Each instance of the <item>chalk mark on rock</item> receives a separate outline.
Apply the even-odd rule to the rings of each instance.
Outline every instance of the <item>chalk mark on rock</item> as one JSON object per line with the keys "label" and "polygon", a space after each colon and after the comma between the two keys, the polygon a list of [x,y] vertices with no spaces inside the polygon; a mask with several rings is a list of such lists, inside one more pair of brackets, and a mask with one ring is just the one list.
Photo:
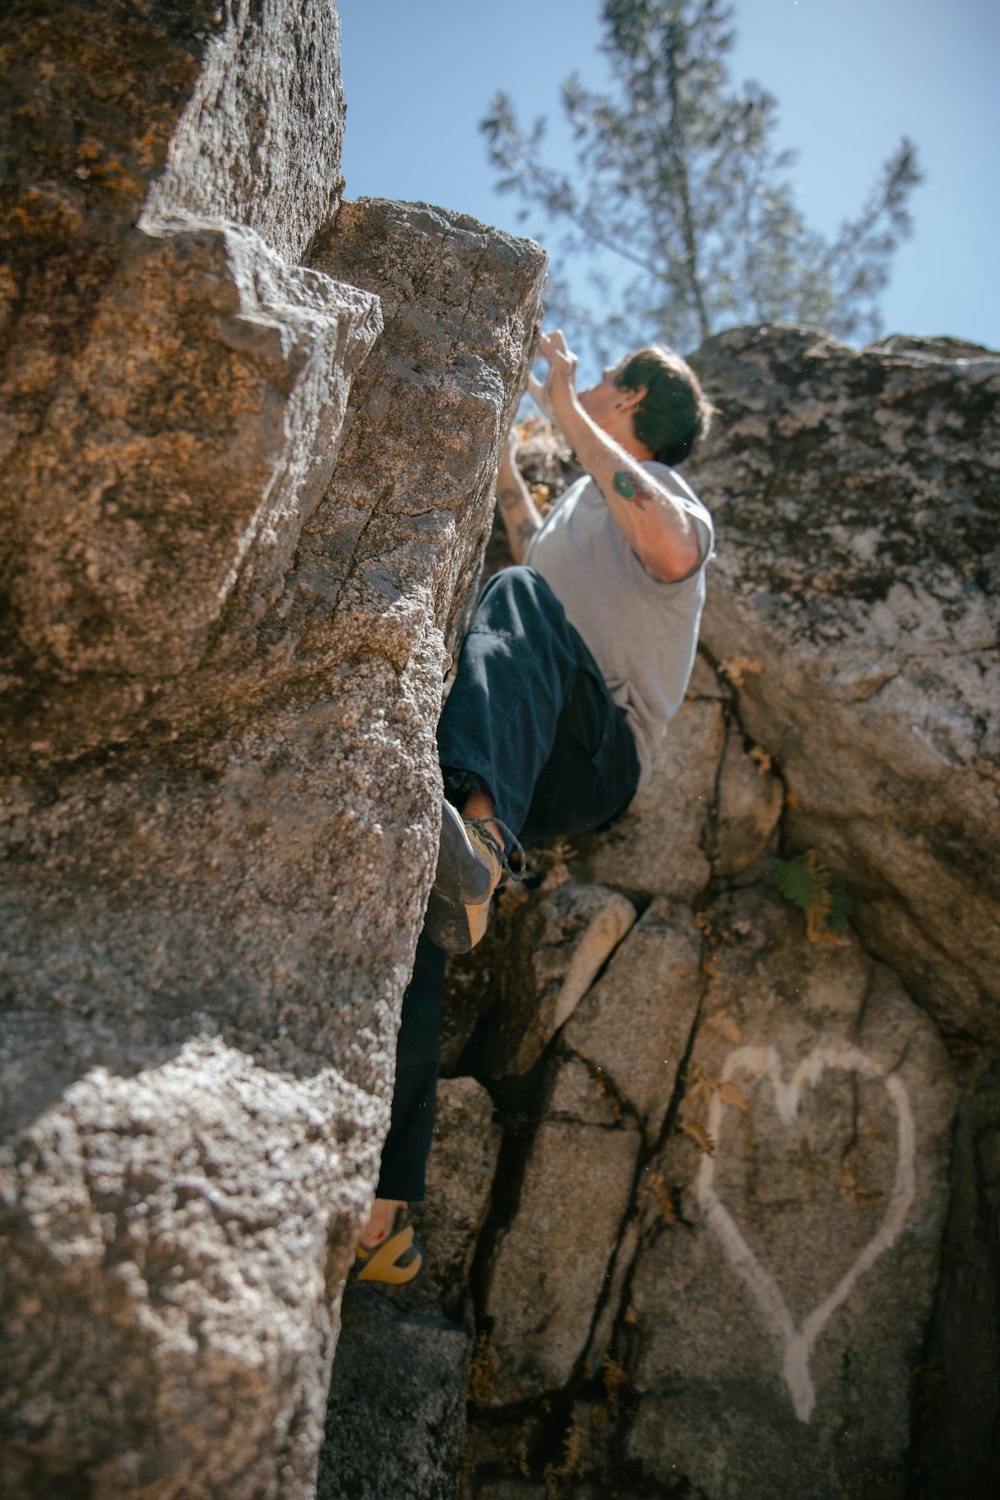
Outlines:
{"label": "chalk mark on rock", "polygon": [[[819,1044],[795,1068],[788,1083],[784,1081],[781,1057],[775,1046],[743,1046],[729,1053],[719,1081],[729,1081],[739,1071],[771,1079],[777,1113],[786,1127],[796,1119],[804,1085],[816,1085],[828,1067],[882,1081],[896,1111],[898,1148],[895,1178],[888,1206],[876,1232],[828,1296],[797,1327],[776,1279],[759,1261],[715,1191],[717,1156],[703,1156],[696,1185],[697,1198],[709,1225],[719,1239],[732,1266],[748,1286],[783,1353],[783,1374],[797,1418],[807,1424],[815,1407],[816,1393],[809,1367],[810,1354],[824,1326],[849,1295],[856,1282],[899,1237],[915,1194],[915,1129],[909,1097],[900,1078],[886,1075],[883,1069],[858,1048],[843,1040]],[[718,1090],[711,1099],[707,1129],[714,1141],[719,1140],[724,1102]]]}

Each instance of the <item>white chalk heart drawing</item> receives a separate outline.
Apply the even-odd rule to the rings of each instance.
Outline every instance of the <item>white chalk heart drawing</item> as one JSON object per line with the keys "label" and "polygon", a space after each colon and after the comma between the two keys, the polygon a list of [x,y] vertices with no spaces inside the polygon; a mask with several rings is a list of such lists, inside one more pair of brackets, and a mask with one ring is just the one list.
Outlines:
{"label": "white chalk heart drawing", "polygon": [[[735,1271],[746,1282],[783,1354],[783,1374],[798,1420],[808,1423],[817,1397],[809,1368],[810,1354],[824,1326],[850,1293],[859,1277],[896,1241],[904,1225],[915,1194],[915,1128],[908,1095],[901,1079],[886,1072],[856,1047],[842,1040],[821,1044],[799,1062],[786,1083],[780,1054],[774,1046],[742,1046],[728,1055],[719,1082],[730,1082],[738,1072],[771,1080],[777,1114],[786,1127],[796,1120],[804,1086],[815,1086],[827,1068],[851,1072],[882,1083],[895,1109],[897,1124],[897,1157],[895,1178],[887,1208],[876,1232],[835,1287],[797,1328],[777,1281],[756,1257],[716,1193],[716,1158],[703,1156],[696,1186],[699,1204]],[[724,1102],[717,1090],[711,1100],[707,1129],[718,1144]]]}

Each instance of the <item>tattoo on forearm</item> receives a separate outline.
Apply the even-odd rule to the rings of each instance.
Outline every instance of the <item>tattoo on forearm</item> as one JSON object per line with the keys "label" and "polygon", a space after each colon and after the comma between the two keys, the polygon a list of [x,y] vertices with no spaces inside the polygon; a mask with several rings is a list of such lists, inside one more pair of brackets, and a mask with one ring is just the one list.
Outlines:
{"label": "tattoo on forearm", "polygon": [[626,471],[616,471],[613,480],[613,487],[616,493],[628,502],[633,503],[641,510],[654,498],[652,491],[636,476]]}
{"label": "tattoo on forearm", "polygon": [[523,496],[519,490],[515,488],[510,487],[502,489],[498,493],[498,499],[504,510],[512,510],[519,504],[523,502]]}
{"label": "tattoo on forearm", "polygon": [[516,535],[519,540],[525,543],[529,541],[534,534],[537,528],[530,520],[526,519],[520,522],[516,528]]}

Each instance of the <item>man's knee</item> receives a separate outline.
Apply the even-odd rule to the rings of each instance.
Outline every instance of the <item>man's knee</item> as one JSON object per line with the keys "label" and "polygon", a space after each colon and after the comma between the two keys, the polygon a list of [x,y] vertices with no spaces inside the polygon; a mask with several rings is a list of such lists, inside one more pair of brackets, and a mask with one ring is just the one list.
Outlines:
{"label": "man's knee", "polygon": [[490,579],[482,595],[477,611],[508,607],[516,611],[518,615],[526,615],[553,620],[564,619],[563,607],[543,577],[533,568],[525,564],[514,564],[501,570]]}
{"label": "man's knee", "polygon": [[484,596],[488,592],[536,593],[538,584],[545,584],[541,577],[530,565],[521,563],[507,566],[495,573],[488,582],[484,591]]}

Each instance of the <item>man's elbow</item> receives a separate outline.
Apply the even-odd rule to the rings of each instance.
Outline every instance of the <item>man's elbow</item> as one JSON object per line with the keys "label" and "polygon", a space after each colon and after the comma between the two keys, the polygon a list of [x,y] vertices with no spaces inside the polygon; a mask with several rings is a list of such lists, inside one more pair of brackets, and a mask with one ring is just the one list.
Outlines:
{"label": "man's elbow", "polygon": [[695,573],[703,560],[697,537],[693,535],[688,539],[672,539],[652,550],[651,555],[642,559],[647,569],[658,581],[667,583],[680,581]]}

